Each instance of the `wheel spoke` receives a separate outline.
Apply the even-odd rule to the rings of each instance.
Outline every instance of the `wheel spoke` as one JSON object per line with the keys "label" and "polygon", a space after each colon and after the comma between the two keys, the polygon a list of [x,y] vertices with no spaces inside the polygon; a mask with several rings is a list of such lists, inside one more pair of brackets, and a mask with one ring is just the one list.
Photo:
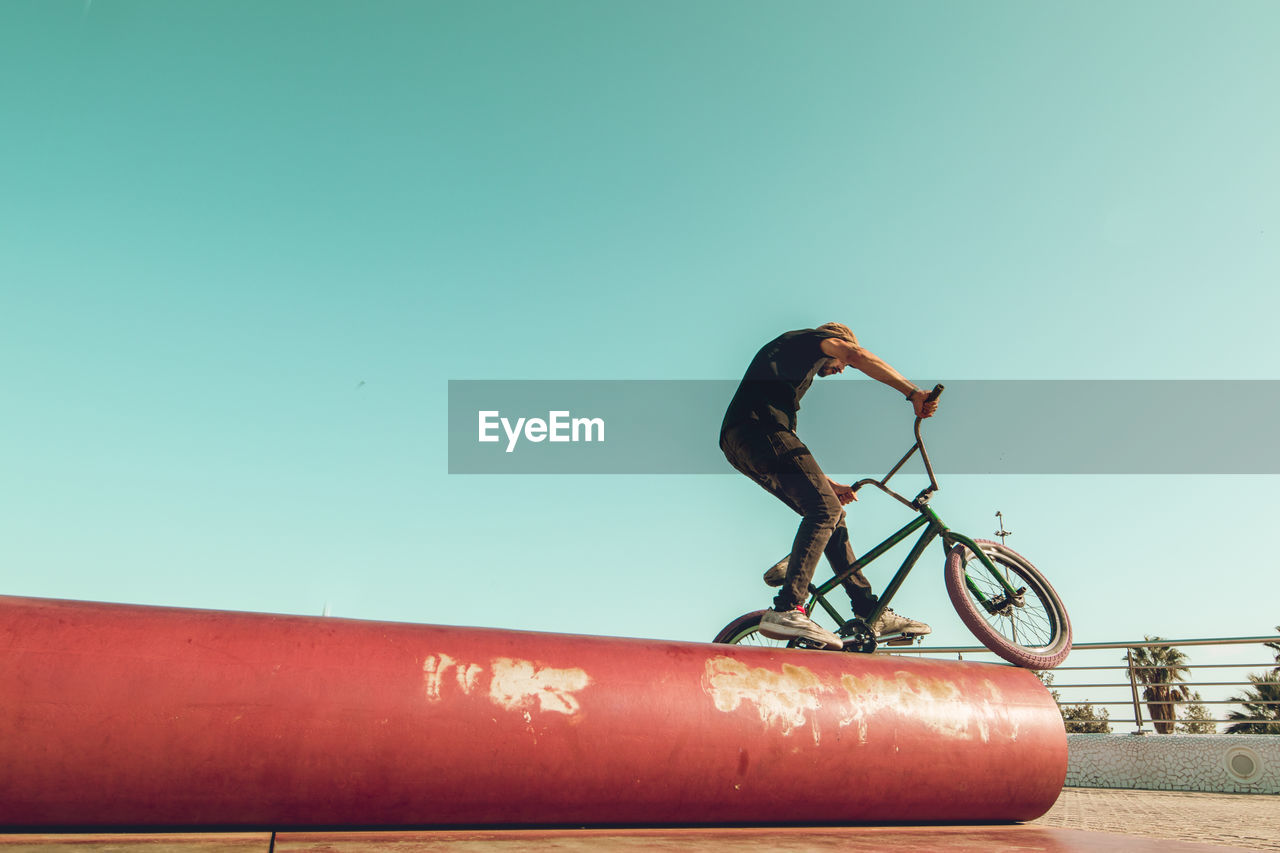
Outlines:
{"label": "wheel spoke", "polygon": [[[1011,604],[996,613],[990,613],[979,603],[975,601],[975,606],[991,627],[1005,637],[1027,648],[1045,648],[1052,643],[1055,633],[1055,625],[1048,608],[1035,589],[1012,562],[1004,558],[998,553],[987,552],[987,556],[1009,577],[1009,582],[1016,587],[1026,586],[1021,607]],[[1004,588],[977,559],[970,559],[968,563],[969,577],[985,598],[993,600],[1007,595]]]}
{"label": "wheel spoke", "polygon": [[736,644],[741,645],[774,648],[782,648],[787,646],[787,641],[776,640],[766,637],[760,633],[757,626],[753,626],[740,634],[737,639],[730,641]]}
{"label": "wheel spoke", "polygon": [[[1070,652],[1071,630],[1067,614],[1051,585],[1028,560],[999,543],[972,539],[968,544],[956,544],[948,553],[945,576],[948,594],[962,621],[986,647],[1011,663],[1028,668],[1050,669],[1060,664]],[[971,546],[979,547],[989,564],[975,555]],[[1010,589],[1021,592],[1012,600],[1008,600]],[[989,603],[997,608],[993,612],[986,607]]]}

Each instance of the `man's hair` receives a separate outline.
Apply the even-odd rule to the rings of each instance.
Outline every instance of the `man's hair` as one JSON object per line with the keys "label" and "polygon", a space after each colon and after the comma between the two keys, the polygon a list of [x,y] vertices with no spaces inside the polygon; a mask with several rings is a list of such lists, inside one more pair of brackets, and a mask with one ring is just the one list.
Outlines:
{"label": "man's hair", "polygon": [[833,332],[839,337],[855,345],[858,345],[857,337],[849,327],[843,324],[835,322],[828,322],[817,327],[818,330]]}

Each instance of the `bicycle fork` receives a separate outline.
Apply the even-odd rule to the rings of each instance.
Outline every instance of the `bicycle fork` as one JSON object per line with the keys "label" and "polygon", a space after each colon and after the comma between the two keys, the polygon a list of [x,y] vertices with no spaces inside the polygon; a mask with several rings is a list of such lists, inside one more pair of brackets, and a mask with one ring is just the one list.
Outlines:
{"label": "bicycle fork", "polygon": [[993,598],[984,594],[966,571],[965,576],[966,587],[987,612],[994,615],[1006,610],[1010,607],[1024,607],[1026,587],[1014,589],[1004,572],[1000,572],[983,550],[971,539],[959,534],[949,534],[949,538],[955,543],[962,544],[974,555],[993,578],[997,581],[1003,592]]}

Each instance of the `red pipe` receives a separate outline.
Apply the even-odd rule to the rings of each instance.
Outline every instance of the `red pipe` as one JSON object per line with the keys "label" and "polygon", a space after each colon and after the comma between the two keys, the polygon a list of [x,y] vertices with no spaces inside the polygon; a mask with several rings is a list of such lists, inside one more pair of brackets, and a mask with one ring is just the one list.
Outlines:
{"label": "red pipe", "polygon": [[992,822],[1035,819],[1054,803],[1066,774],[1066,737],[1055,703],[1030,672],[1002,665],[832,653],[5,597],[0,600],[0,827],[385,827],[492,824],[706,824],[778,822]]}

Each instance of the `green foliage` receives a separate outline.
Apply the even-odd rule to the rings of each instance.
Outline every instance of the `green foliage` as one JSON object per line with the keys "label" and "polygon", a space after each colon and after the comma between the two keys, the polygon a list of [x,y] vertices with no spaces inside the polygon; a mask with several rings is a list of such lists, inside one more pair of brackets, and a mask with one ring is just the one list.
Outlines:
{"label": "green foliage", "polygon": [[1059,705],[1067,733],[1111,733],[1108,709],[1095,709],[1093,705],[1086,703],[1071,705],[1062,705],[1060,693],[1052,688],[1054,681],[1054,674],[1047,671],[1033,671],[1037,678],[1049,689],[1052,697]]}
{"label": "green foliage", "polygon": [[1052,688],[1054,681],[1054,674],[1048,671],[1032,670],[1037,679],[1048,689],[1055,702],[1061,704],[1061,698],[1060,693]]}
{"label": "green foliage", "polygon": [[1096,709],[1089,703],[1073,705],[1064,705],[1060,707],[1067,733],[1108,733],[1112,731],[1109,721],[1109,712],[1106,708]]}
{"label": "green foliage", "polygon": [[1191,691],[1188,702],[1184,707],[1182,718],[1176,725],[1176,732],[1187,734],[1217,734],[1217,726],[1210,711],[1202,702],[1202,698],[1198,692]]}

